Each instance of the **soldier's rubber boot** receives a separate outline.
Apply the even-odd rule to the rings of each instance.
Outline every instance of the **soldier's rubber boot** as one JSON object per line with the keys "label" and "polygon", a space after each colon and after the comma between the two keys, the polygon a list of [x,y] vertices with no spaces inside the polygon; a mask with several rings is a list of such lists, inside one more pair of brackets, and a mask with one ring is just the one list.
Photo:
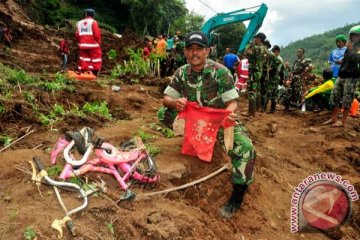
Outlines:
{"label": "soldier's rubber boot", "polygon": [[225,205],[220,208],[219,210],[219,214],[223,217],[229,219],[233,217],[238,209],[240,209],[242,203],[245,195],[245,193],[248,187],[247,185],[241,185],[233,184],[233,190],[231,196]]}
{"label": "soldier's rubber boot", "polygon": [[265,112],[266,112],[267,108],[267,107],[269,100],[267,97],[263,97],[264,99],[262,101],[262,111]]}
{"label": "soldier's rubber boot", "polygon": [[266,112],[267,107],[269,100],[267,96],[261,96],[261,110],[262,112]]}
{"label": "soldier's rubber boot", "polygon": [[276,100],[271,100],[270,111],[269,113],[273,114],[274,112],[275,114],[276,108]]}
{"label": "soldier's rubber boot", "polygon": [[256,111],[256,99],[249,99],[249,104],[248,111],[247,113],[243,113],[240,115],[247,117],[255,117]]}
{"label": "soldier's rubber boot", "polygon": [[262,96],[261,95],[257,95],[256,100],[256,111],[259,112],[262,108]]}

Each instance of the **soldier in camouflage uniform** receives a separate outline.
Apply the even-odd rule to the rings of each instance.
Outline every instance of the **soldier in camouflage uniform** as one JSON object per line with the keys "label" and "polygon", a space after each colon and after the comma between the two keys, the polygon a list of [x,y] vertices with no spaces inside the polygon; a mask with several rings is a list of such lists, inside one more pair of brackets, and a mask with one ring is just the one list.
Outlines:
{"label": "soldier in camouflage uniform", "polygon": [[249,62],[249,70],[248,89],[249,107],[248,111],[247,116],[255,116],[257,108],[261,106],[261,100],[260,83],[263,73],[264,66],[268,52],[267,48],[263,44],[267,36],[263,33],[259,33],[254,36],[254,42],[248,46],[245,52]]}
{"label": "soldier in camouflage uniform", "polygon": [[292,68],[292,77],[290,86],[287,88],[284,99],[285,110],[289,110],[290,105],[298,106],[302,101],[304,78],[305,75],[312,70],[311,59],[307,58],[304,57],[305,51],[302,47],[297,50],[297,59],[294,63],[293,67]]}
{"label": "soldier in camouflage uniform", "polygon": [[175,58],[174,65],[174,70],[178,69],[180,67],[186,63],[186,60],[184,54],[184,50],[185,44],[183,40],[180,38],[178,37],[174,39],[175,43],[174,44],[174,60]]}
{"label": "soldier in camouflage uniform", "polygon": [[[232,112],[228,118],[232,121],[236,121],[236,114],[234,113],[237,107],[237,102],[236,100],[239,96],[234,86],[234,82],[231,73],[226,67],[207,58],[209,53],[208,41],[206,35],[201,32],[192,32],[186,37],[185,44],[185,55],[189,63],[179,68],[175,73],[171,82],[164,92],[164,104],[167,108],[182,111],[188,101],[198,102],[202,106],[224,109],[228,109]],[[234,148],[226,153],[231,157],[232,165],[232,175],[233,189],[232,194],[229,200],[218,212],[225,218],[231,218],[240,207],[248,186],[253,180],[253,170],[255,158],[255,151],[246,129],[238,123],[234,128]],[[224,142],[223,130],[221,128],[217,137],[220,143]]]}
{"label": "soldier in camouflage uniform", "polygon": [[267,64],[268,68],[266,72],[268,79],[265,83],[265,88],[266,90],[263,108],[264,113],[266,111],[269,100],[270,100],[271,104],[269,113],[274,113],[276,109],[276,103],[278,92],[278,85],[279,85],[281,81],[280,74],[282,70],[283,72],[283,61],[280,55],[280,47],[276,45],[272,48],[272,52],[270,52],[269,51]]}
{"label": "soldier in camouflage uniform", "polygon": [[260,80],[260,90],[261,102],[257,101],[257,111],[261,110],[263,113],[266,109],[265,105],[267,98],[267,91],[268,91],[270,75],[269,74],[273,58],[274,58],[274,55],[270,52],[271,44],[267,38],[263,43],[264,45],[268,51],[268,55],[267,53],[263,66],[263,69],[262,76]]}

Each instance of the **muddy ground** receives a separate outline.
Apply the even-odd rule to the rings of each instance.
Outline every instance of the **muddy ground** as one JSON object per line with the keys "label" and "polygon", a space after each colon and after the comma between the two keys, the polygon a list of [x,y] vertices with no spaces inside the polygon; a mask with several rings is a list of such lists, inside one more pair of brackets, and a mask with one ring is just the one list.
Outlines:
{"label": "muddy ground", "polygon": [[[65,230],[65,239],[240,239],[360,239],[360,202],[354,202],[352,216],[347,224],[332,232],[318,232],[290,233],[290,204],[293,188],[309,175],[319,172],[334,172],[349,180],[360,193],[360,141],[360,119],[349,118],[349,126],[341,130],[319,125],[330,117],[328,112],[312,113],[291,112],[284,114],[280,107],[274,115],[261,113],[252,119],[241,119],[248,129],[257,151],[255,181],[250,187],[242,207],[232,220],[225,220],[219,216],[218,209],[228,198],[231,191],[230,172],[224,172],[201,184],[179,191],[144,200],[138,199],[130,203],[115,203],[123,193],[113,177],[105,174],[88,174],[89,181],[102,177],[108,185],[108,193],[89,197],[89,204],[84,212],[73,217],[79,235],[74,238]],[[53,220],[62,218],[64,213],[57,201],[54,191],[47,185],[40,186],[42,197],[28,174],[18,170],[19,168],[31,171],[28,161],[38,155],[46,167],[50,166],[50,150],[66,130],[78,130],[86,125],[94,128],[98,135],[117,146],[123,141],[130,138],[140,129],[157,137],[148,143],[160,148],[161,152],[155,156],[161,181],[154,189],[132,185],[132,190],[138,195],[169,188],[193,181],[214,171],[229,161],[220,146],[216,146],[212,162],[208,164],[197,159],[179,154],[183,137],[168,138],[150,128],[150,124],[157,123],[156,110],[162,105],[160,80],[146,78],[138,84],[129,85],[120,79],[110,80],[106,77],[96,82],[73,82],[75,91],[62,91],[51,93],[38,89],[30,89],[37,101],[41,110],[45,112],[56,103],[69,108],[74,104],[80,106],[87,102],[106,101],[114,120],[110,121],[99,115],[93,115],[85,117],[67,116],[52,126],[42,126],[29,105],[23,98],[21,93],[14,94],[11,101],[3,101],[6,111],[0,115],[0,133],[9,135],[17,139],[34,129],[34,132],[0,153],[0,239],[23,239],[26,228],[31,227],[36,233],[38,239],[56,239],[57,232],[50,227]],[[20,67],[38,76],[48,77],[58,70],[59,60],[56,54],[56,43],[60,38],[58,31],[45,29],[23,16],[14,1],[0,2],[1,21],[11,20],[13,25],[28,33],[17,38],[11,52],[1,53],[0,58],[2,62],[16,68]],[[73,193],[61,190],[66,205],[71,208],[81,204]],[[239,113],[246,110],[246,99],[243,95],[239,100]],[[277,133],[271,133],[268,127],[269,123],[277,123]],[[111,90],[113,83],[121,86],[119,93]],[[109,69],[111,64],[103,63]]]}
{"label": "muddy ground", "polygon": [[[328,233],[297,233],[292,235],[289,231],[290,201],[294,186],[311,174],[324,171],[340,174],[351,182],[359,192],[359,171],[359,119],[349,119],[349,126],[344,129],[333,129],[318,125],[330,116],[326,112],[318,114],[312,113],[304,114],[297,112],[285,114],[279,110],[275,115],[269,115],[264,113],[249,121],[243,119],[249,129],[258,153],[255,171],[255,182],[251,185],[242,208],[232,220],[224,220],[218,214],[218,209],[227,199],[231,191],[230,172],[225,172],[206,182],[187,189],[151,199],[139,200],[123,205],[113,204],[123,194],[113,177],[99,173],[109,186],[109,190],[105,198],[93,196],[89,198],[89,205],[83,213],[73,217],[79,235],[78,239],[272,239],[355,239],[359,237],[359,206],[358,202],[353,205],[353,215],[349,223],[336,232]],[[98,135],[116,145],[134,135],[140,129],[157,137],[150,144],[160,147],[161,153],[155,157],[162,182],[154,189],[142,189],[135,185],[132,188],[138,195],[183,184],[207,175],[228,161],[218,145],[212,163],[208,164],[197,159],[179,154],[183,137],[166,139],[161,133],[152,130],[149,125],[157,122],[155,109],[161,105],[158,87],[141,85],[124,85],[119,93],[115,93],[107,88],[101,88],[95,83],[82,82],[81,86],[87,89],[97,85],[98,92],[92,92],[91,97],[102,99],[108,97],[111,108],[121,106],[131,119],[112,122],[101,122],[101,118],[88,122],[66,120],[49,130],[34,123],[29,126],[36,131],[0,154],[1,183],[0,208],[0,234],[3,239],[22,239],[25,228],[31,225],[41,239],[55,239],[56,232],[49,227],[52,221],[63,217],[63,211],[57,202],[54,192],[47,186],[41,186],[42,198],[27,174],[17,170],[16,166],[31,170],[27,162],[35,156],[40,156],[45,165],[49,166],[50,150],[65,130],[81,128],[86,123],[96,129]],[[63,191],[66,204],[73,207],[79,204],[74,195]],[[274,122],[278,125],[278,131],[274,134],[270,133],[267,125]],[[245,98],[241,98],[239,111],[245,109]],[[108,224],[113,224],[114,234],[109,231]],[[89,179],[97,179],[95,174],[90,174]],[[69,233],[65,232],[65,239],[70,239]],[[81,100],[83,93],[77,96]]]}

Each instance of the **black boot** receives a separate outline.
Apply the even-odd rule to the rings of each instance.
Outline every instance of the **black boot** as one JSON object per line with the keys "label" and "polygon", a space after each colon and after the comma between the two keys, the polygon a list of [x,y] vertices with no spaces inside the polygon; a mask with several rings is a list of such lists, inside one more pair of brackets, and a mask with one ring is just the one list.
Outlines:
{"label": "black boot", "polygon": [[254,99],[249,99],[249,115],[253,116],[254,117],[255,117],[256,111],[256,100]]}
{"label": "black boot", "polygon": [[261,96],[261,102],[262,112],[266,112],[267,106],[269,99],[267,95],[268,94],[265,94]]}
{"label": "black boot", "polygon": [[98,74],[99,70],[92,70],[92,72],[96,77]]}
{"label": "black boot", "polygon": [[247,190],[248,186],[246,185],[239,185],[233,184],[233,191],[231,196],[227,203],[222,207],[219,210],[220,215],[225,218],[229,219],[233,217],[236,211],[240,208],[244,198],[246,190]]}
{"label": "black boot", "polygon": [[270,113],[275,113],[276,109],[276,100],[271,100]]}
{"label": "black boot", "polygon": [[262,111],[265,112],[266,112],[267,108],[267,107],[269,100],[267,97],[263,97],[262,104]]}
{"label": "black boot", "polygon": [[256,98],[256,111],[259,112],[262,108],[262,96],[258,94]]}

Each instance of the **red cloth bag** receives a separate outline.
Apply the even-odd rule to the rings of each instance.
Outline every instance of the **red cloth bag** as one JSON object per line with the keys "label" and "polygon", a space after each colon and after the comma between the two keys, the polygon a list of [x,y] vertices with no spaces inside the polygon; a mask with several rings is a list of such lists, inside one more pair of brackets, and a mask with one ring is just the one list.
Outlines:
{"label": "red cloth bag", "polygon": [[237,124],[226,117],[232,112],[225,109],[218,109],[206,107],[200,107],[197,102],[187,102],[185,109],[179,113],[178,118],[182,118],[186,121],[185,125],[184,138],[181,153],[186,155],[195,156],[202,160],[207,162],[211,162],[213,152],[213,148],[216,141],[216,136],[220,127],[228,128]]}

